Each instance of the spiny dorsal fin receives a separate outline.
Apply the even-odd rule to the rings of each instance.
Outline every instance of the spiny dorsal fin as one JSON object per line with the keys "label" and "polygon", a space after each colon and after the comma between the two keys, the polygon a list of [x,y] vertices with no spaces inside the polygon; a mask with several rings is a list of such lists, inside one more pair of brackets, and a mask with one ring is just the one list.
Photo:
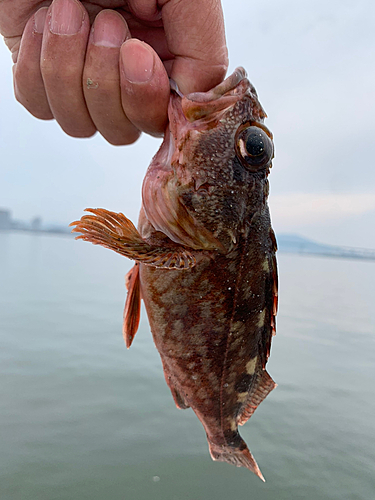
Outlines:
{"label": "spiny dorsal fin", "polygon": [[159,268],[170,269],[189,269],[195,266],[196,262],[195,258],[187,249],[182,246],[161,247],[149,245],[141,236],[130,220],[125,217],[122,213],[116,213],[103,209],[85,209],[93,215],[85,215],[78,221],[72,222],[69,226],[75,226],[72,232],[82,233],[75,239],[82,239],[91,243],[101,245],[129,258],[137,261],[143,264]]}

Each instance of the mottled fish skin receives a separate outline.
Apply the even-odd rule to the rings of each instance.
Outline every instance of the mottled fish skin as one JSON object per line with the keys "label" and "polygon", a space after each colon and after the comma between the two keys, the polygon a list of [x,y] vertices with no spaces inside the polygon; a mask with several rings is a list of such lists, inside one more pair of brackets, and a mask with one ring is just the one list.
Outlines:
{"label": "mottled fish skin", "polygon": [[226,255],[217,254],[214,259],[210,256],[202,258],[190,272],[166,271],[148,266],[141,266],[142,297],[145,303],[155,343],[160,354],[168,384],[173,392],[177,391],[184,407],[192,407],[205,428],[209,442],[224,446],[239,439],[237,427],[242,410],[246,407],[252,386],[264,369],[268,356],[272,334],[273,294],[275,265],[273,241],[270,232],[268,209],[265,208],[241,236],[235,248]]}
{"label": "mottled fish skin", "polygon": [[[259,404],[276,385],[265,370],[275,326],[277,307],[277,291],[276,240],[272,229],[267,201],[269,187],[267,179],[273,155],[272,135],[263,125],[265,114],[259,102],[254,88],[247,79],[244,70],[240,68],[222,84],[209,92],[182,97],[172,92],[169,110],[170,125],[166,132],[163,144],[150,165],[143,184],[143,203],[138,226],[139,234],[128,236],[127,223],[122,224],[120,216],[100,209],[75,224],[75,231],[84,233],[81,238],[103,245],[138,261],[128,279],[129,288],[123,334],[129,347],[138,327],[140,296],[144,300],[155,344],[160,354],[167,383],[179,408],[192,408],[205,428],[212,458],[247,467],[263,479],[261,472],[238,431],[238,425],[243,425]],[[243,133],[247,134],[250,126],[267,134],[270,149],[269,157],[259,166],[248,165],[244,158],[244,148],[249,143],[240,141]],[[134,322],[130,314],[137,316]]]}

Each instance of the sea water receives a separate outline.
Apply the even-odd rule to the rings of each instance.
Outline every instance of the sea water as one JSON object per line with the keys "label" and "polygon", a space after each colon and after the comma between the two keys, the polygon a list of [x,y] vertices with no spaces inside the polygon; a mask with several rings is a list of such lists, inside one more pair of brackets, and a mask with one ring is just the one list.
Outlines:
{"label": "sea water", "polygon": [[121,333],[122,313],[125,297],[124,274],[132,267],[129,261],[105,249],[74,240],[70,237],[2,232],[0,240],[0,500],[218,500],[375,499],[375,263],[280,254],[280,310],[268,370],[278,385],[241,430],[266,479],[265,485],[250,471],[210,460],[204,429],[191,410],[177,410],[164,380],[160,360],[153,344],[145,312],[131,350],[126,350]]}

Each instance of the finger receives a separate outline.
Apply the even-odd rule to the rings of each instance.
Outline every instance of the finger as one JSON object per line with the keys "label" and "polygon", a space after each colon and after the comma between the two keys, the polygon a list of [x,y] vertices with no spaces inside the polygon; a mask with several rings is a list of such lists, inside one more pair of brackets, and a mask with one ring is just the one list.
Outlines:
{"label": "finger", "polygon": [[167,123],[167,110],[170,92],[170,88],[168,76],[164,66],[157,54],[149,45],[136,39],[129,39],[121,47],[120,61],[122,105],[126,115],[137,128],[149,134],[158,136],[163,134]]}
{"label": "finger", "polygon": [[128,7],[130,10],[136,17],[136,18],[147,22],[148,23],[161,20],[162,16],[157,0],[128,0]]}
{"label": "finger", "polygon": [[86,103],[92,120],[98,130],[109,143],[116,145],[123,145],[133,143],[138,139],[140,132],[128,119],[123,110],[121,101],[119,59],[121,45],[130,35],[126,23],[121,15],[112,10],[103,10],[96,18],[91,31],[87,51],[83,77],[83,86]]}
{"label": "finger", "polygon": [[90,28],[88,14],[79,1],[75,0],[54,0],[48,11],[43,38],[41,57],[41,71],[50,107],[55,118],[65,132],[74,137],[88,137],[94,134],[96,130],[94,123],[91,119],[85,102],[82,84],[82,78],[87,41]]}
{"label": "finger", "polygon": [[223,80],[228,66],[228,60],[225,36],[223,15],[220,0],[187,0],[183,2],[179,0],[164,0],[162,11],[163,18],[169,49],[175,56],[171,76],[177,83],[183,93],[209,90]]}
{"label": "finger", "polygon": [[[158,4],[161,8],[162,17],[169,51],[174,55],[171,76],[177,83],[181,91],[186,94],[191,92],[208,90],[222,81],[227,70],[228,60],[225,37],[223,15],[220,0],[159,0]],[[145,17],[145,4],[145,0],[129,0],[132,11]],[[149,6],[147,12],[149,16],[155,16],[156,11]]]}
{"label": "finger", "polygon": [[16,63],[13,70],[14,78],[14,88],[16,99],[34,116],[41,119],[52,119],[53,117],[47,98],[40,68],[40,58],[43,33],[48,8],[40,8],[29,20],[24,29]]}

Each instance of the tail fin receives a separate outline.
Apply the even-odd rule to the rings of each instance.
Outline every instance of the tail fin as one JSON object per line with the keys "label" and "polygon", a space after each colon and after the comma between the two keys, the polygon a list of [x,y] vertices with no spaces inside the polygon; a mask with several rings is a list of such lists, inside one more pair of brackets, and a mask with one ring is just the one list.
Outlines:
{"label": "tail fin", "polygon": [[221,446],[214,443],[208,441],[209,445],[209,449],[212,459],[216,461],[221,461],[229,463],[234,465],[238,467],[246,467],[256,475],[264,482],[266,482],[255,460],[247,446],[245,442],[240,438],[242,442],[240,447],[236,448],[226,445]]}

